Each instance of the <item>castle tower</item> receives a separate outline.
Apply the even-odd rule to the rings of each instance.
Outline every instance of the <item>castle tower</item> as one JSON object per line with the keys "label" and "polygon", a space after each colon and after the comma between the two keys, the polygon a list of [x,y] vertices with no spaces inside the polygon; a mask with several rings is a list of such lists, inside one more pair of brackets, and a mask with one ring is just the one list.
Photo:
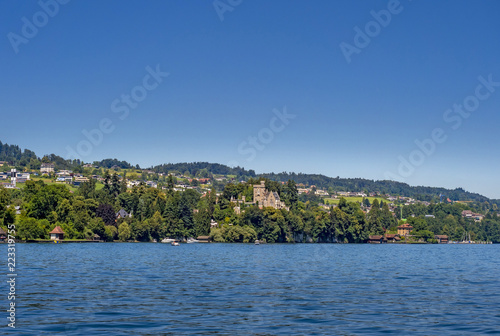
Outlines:
{"label": "castle tower", "polygon": [[264,202],[266,198],[267,190],[266,192],[265,181],[261,181],[260,184],[254,185],[253,186],[254,198],[254,202],[257,203],[258,201],[259,205],[260,206],[264,206]]}

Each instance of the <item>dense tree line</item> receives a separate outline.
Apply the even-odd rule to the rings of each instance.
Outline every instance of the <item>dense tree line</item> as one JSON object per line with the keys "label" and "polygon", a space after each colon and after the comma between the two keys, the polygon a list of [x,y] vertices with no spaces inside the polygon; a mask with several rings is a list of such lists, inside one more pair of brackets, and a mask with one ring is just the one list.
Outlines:
{"label": "dense tree line", "polygon": [[81,166],[82,162],[79,160],[67,160],[54,154],[46,155],[44,157],[40,158],[32,151],[28,149],[22,150],[18,147],[20,146],[4,144],[0,140],[0,161],[4,161],[8,163],[8,166],[1,167],[6,171],[13,167],[23,171],[25,168],[29,170],[39,170],[42,163],[53,163],[56,169],[69,169],[77,171],[82,170]]}
{"label": "dense tree line", "polygon": [[500,219],[497,211],[493,211],[487,210],[485,217],[481,222],[475,222],[474,220],[465,218],[461,215],[463,210],[470,210],[471,208],[464,204],[457,203],[453,204],[438,203],[427,206],[420,204],[416,204],[402,207],[403,217],[408,218],[408,223],[413,226],[416,234],[422,231],[429,231],[435,234],[448,235],[452,241],[460,241],[469,236],[473,241],[492,241],[496,243],[500,243]]}
{"label": "dense tree line", "polygon": [[[173,190],[173,183],[169,183],[165,191],[140,185],[128,190],[118,175],[105,172],[103,189],[98,190],[95,179],[83,184],[72,194],[65,185],[51,185],[38,181],[28,181],[22,190],[0,189],[0,224],[3,228],[17,220],[17,236],[21,239],[47,239],[50,231],[57,225],[61,226],[69,239],[93,239],[96,235],[105,240],[133,240],[144,241],[159,240],[166,237],[183,238],[210,235],[216,242],[248,242],[259,239],[269,242],[321,242],[358,243],[365,242],[369,236],[395,232],[400,222],[390,211],[387,203],[374,200],[369,211],[362,211],[367,202],[348,202],[342,198],[337,206],[325,209],[314,195],[298,195],[296,184],[292,179],[283,184],[270,180],[265,181],[267,189],[278,193],[289,209],[260,208],[253,204],[238,204],[235,200],[244,197],[247,203],[253,200],[253,184],[259,183],[259,179],[250,179],[247,183],[227,184],[219,197],[214,190],[203,195],[193,189],[182,192]],[[455,240],[460,240],[466,232],[474,240],[488,240],[500,243],[500,221],[496,211],[488,211],[484,220],[479,223],[461,217],[462,210],[471,209],[465,204],[433,203],[429,206],[418,204],[403,207],[402,214],[414,228],[413,234],[432,243],[435,234],[444,234]],[[117,219],[116,213],[122,208],[132,216]],[[17,219],[14,208],[17,204],[23,210]],[[217,228],[211,228],[211,220],[218,223]]]}
{"label": "dense tree line", "polygon": [[111,168],[115,166],[119,167],[120,169],[124,169],[139,168],[138,166],[134,167],[129,163],[125,161],[119,161],[119,160],[115,158],[116,159],[106,159],[99,161],[95,161],[93,164],[96,166],[106,168]]}
{"label": "dense tree line", "polygon": [[459,188],[453,190],[442,188],[418,186],[411,186],[405,183],[385,180],[383,181],[377,181],[359,178],[333,178],[317,174],[287,173],[286,172],[277,174],[273,173],[259,175],[262,177],[278,181],[286,181],[290,179],[305,185],[314,185],[319,188],[328,189],[330,188],[335,191],[370,192],[376,192],[384,194],[396,195],[415,198],[424,201],[440,201],[440,194],[453,200],[485,202],[489,200],[488,198],[478,194],[469,192]]}
{"label": "dense tree line", "polygon": [[[21,239],[47,239],[50,231],[57,225],[61,226],[69,239],[92,239],[96,235],[105,240],[133,240],[148,241],[168,236],[183,237],[192,237],[203,233],[208,234],[211,213],[214,208],[209,202],[215,203],[215,194],[202,200],[199,193],[193,189],[183,192],[174,192],[172,188],[165,193],[155,188],[149,188],[142,184],[128,191],[124,182],[119,180],[117,174],[110,175],[106,172],[104,188],[97,190],[95,179],[82,184],[76,193],[71,193],[65,185],[46,184],[42,181],[27,181],[23,190],[13,190],[0,188],[0,225],[4,226],[16,219],[14,207],[17,203],[23,209],[17,224],[17,237]],[[117,219],[116,213],[123,208],[133,216]]]}
{"label": "dense tree line", "polygon": [[27,149],[21,150],[19,146],[14,145],[4,144],[0,140],[0,161],[5,161],[13,165],[25,166],[29,164],[31,160],[39,160],[35,153]]}
{"label": "dense tree line", "polygon": [[[171,164],[173,163],[159,165],[152,168],[152,170],[158,173],[167,173],[176,171],[177,172],[191,176],[209,177],[209,174],[226,175],[234,175],[238,177],[238,179],[245,178],[251,178],[256,176],[255,171],[251,170],[246,170],[240,167],[236,167],[232,168],[225,165],[215,163],[201,162],[195,162],[191,163],[181,163]],[[200,176],[200,172],[205,173],[205,176]]]}

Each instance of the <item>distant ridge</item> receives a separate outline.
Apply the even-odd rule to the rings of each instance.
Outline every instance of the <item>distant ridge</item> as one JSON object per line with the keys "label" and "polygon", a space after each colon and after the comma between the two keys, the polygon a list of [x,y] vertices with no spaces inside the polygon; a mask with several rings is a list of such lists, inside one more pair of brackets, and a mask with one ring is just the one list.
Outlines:
{"label": "distant ridge", "polygon": [[[207,174],[226,175],[234,175],[239,180],[262,177],[281,182],[285,182],[290,179],[299,184],[310,185],[325,189],[331,188],[336,191],[369,192],[375,192],[416,198],[420,200],[435,201],[442,195],[456,201],[492,202],[500,205],[500,200],[493,200],[477,193],[468,192],[461,188],[453,189],[424,186],[411,186],[406,183],[384,180],[378,181],[360,178],[334,178],[319,174],[306,174],[289,172],[256,174],[254,170],[247,170],[241,167],[230,167],[219,163],[199,162],[183,163],[168,163],[155,166],[148,169],[158,173],[165,173],[177,171],[181,174],[187,172],[191,175],[203,177]],[[5,144],[0,141],[0,161],[5,161],[15,166],[25,167],[31,164],[42,161],[33,151],[27,149],[23,151],[19,146]],[[54,154],[43,156],[56,164],[56,169],[71,169],[84,163],[79,160],[67,160]],[[139,165],[133,165],[125,161],[120,161],[116,159],[106,159],[94,162],[97,166],[108,168],[115,166],[123,169],[132,168],[140,169]]]}
{"label": "distant ridge", "polygon": [[385,180],[377,181],[360,178],[334,178],[319,174],[287,173],[270,173],[256,174],[254,170],[246,170],[240,167],[236,167],[232,168],[221,164],[204,162],[194,162],[188,163],[164,164],[152,167],[151,170],[157,173],[166,173],[174,171],[181,173],[188,172],[191,176],[204,175],[202,172],[204,170],[212,174],[231,175],[236,175],[238,179],[246,179],[250,178],[261,177],[276,181],[285,182],[290,179],[299,184],[309,185],[314,185],[319,188],[325,189],[332,188],[336,191],[345,191],[360,192],[364,191],[418,198],[420,200],[425,200],[430,201],[435,200],[439,201],[440,195],[444,195],[448,198],[458,201],[478,201],[480,202],[491,201],[490,199],[477,193],[472,193],[459,188],[453,190],[444,188],[420,186],[411,186],[405,183]]}

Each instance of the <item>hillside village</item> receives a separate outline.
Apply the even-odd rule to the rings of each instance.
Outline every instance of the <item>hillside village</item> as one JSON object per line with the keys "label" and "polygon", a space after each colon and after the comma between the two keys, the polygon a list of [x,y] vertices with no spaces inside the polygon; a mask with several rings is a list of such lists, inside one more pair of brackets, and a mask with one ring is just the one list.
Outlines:
{"label": "hillside village", "polygon": [[[204,195],[215,187],[220,190],[226,183],[247,183],[243,180],[237,182],[234,176],[216,176],[199,178],[174,172],[168,174],[155,172],[147,169],[138,170],[134,169],[132,174],[137,178],[127,178],[127,171],[131,175],[129,170],[123,170],[117,166],[113,166],[109,169],[103,169],[111,175],[116,174],[120,182],[125,183],[128,189],[143,185],[148,187],[166,190],[168,177],[172,177],[175,182],[173,190],[178,191],[195,190]],[[40,170],[26,170],[21,172],[14,168],[5,169],[9,165],[5,162],[0,160],[0,167],[4,167],[4,172],[0,172],[0,186],[9,189],[20,188],[29,180],[43,180],[50,183],[61,184],[76,187],[92,179],[103,185],[105,181],[105,175],[90,174],[102,168],[91,164],[84,164],[85,171],[81,173],[76,173],[70,170],[56,170],[53,163],[42,163]],[[408,197],[370,192],[329,191],[317,188],[314,184],[309,186],[299,183],[296,188],[299,195],[316,196],[322,200],[319,205],[326,209],[337,206],[336,201],[343,197],[347,199],[352,198],[360,201],[360,205],[364,211],[369,211],[372,207],[362,200],[377,198],[388,203],[390,211],[397,217],[396,211],[399,205],[406,205],[421,204],[428,206],[430,202],[418,200]],[[258,191],[259,202],[265,207],[269,206],[278,209],[286,208],[279,199],[279,195],[275,192],[266,194],[264,186],[254,186]],[[471,212],[467,214],[467,218],[473,217],[477,219],[482,215]],[[234,200],[237,204],[246,203],[242,200]],[[218,191],[217,196],[221,195],[223,191]],[[448,199],[448,203],[455,203]],[[284,185],[285,181],[280,183]]]}
{"label": "hillside village", "polygon": [[[11,166],[6,162],[0,162],[0,189],[21,190],[29,183],[43,181],[44,185],[57,185],[66,187],[70,194],[81,194],[80,187],[94,185],[95,190],[109,190],[111,185],[119,186],[124,194],[119,199],[124,199],[126,194],[144,193],[148,189],[155,195],[159,192],[168,197],[187,194],[202,200],[213,198],[215,211],[204,219],[201,228],[188,230],[187,234],[217,241],[250,241],[252,237],[272,241],[362,242],[375,243],[428,242],[445,243],[462,240],[459,236],[469,232],[471,223],[481,224],[486,215],[473,208],[467,202],[445,199],[438,204],[409,197],[371,192],[326,190],[313,185],[257,179],[238,180],[234,175],[215,174],[202,170],[195,175],[186,172],[172,171],[168,173],[156,172],[151,169],[130,168],[124,169],[116,165],[108,168],[92,164],[83,164],[74,171],[66,169],[57,169],[54,163],[42,162],[39,169],[19,169]],[[258,231],[258,224],[238,225],[245,218],[255,215],[256,207],[265,216],[284,210],[284,214],[298,214],[302,221],[307,219],[307,212],[313,214],[321,221],[333,216],[363,216],[363,228],[358,228],[356,234],[348,232],[353,224],[361,220],[350,217],[344,229],[324,229],[324,233],[306,230],[301,233],[294,232],[293,228],[284,228],[281,234],[271,235]],[[112,207],[111,221],[106,222],[107,234],[101,228],[84,235],[73,233],[73,237],[110,240],[120,238],[118,234],[120,223],[125,223],[131,231],[136,231],[136,227],[145,217],[138,221],[136,206],[129,206],[126,210],[116,201],[104,195],[99,197],[100,207]],[[455,232],[436,224],[437,217],[431,209],[445,204],[449,212],[458,214],[453,217]],[[177,231],[165,228],[162,232],[150,233],[145,237],[135,234],[136,239],[160,239],[162,235],[173,235]],[[200,205],[191,204],[192,212],[188,221],[195,221],[195,216],[201,216]],[[472,233],[477,241],[490,241],[486,235]],[[25,206],[18,202],[15,211],[18,216],[22,214]],[[233,230],[244,230],[249,232],[234,234]],[[424,230],[433,225],[435,233]],[[56,231],[62,231],[66,224],[62,224]],[[165,207],[161,216],[165,220]],[[252,223],[253,219],[249,218],[247,223]],[[444,218],[442,214],[437,214],[440,218]],[[380,217],[372,223],[374,217]]]}
{"label": "hillside village", "polygon": [[[245,183],[246,181],[235,181],[235,177],[227,176],[218,176],[202,178],[193,177],[174,172],[169,174],[161,173],[157,174],[153,171],[147,169],[135,171],[134,175],[141,178],[129,178],[122,176],[123,172],[119,167],[115,166],[104,170],[110,174],[116,174],[120,182],[125,182],[128,189],[142,185],[163,190],[167,190],[166,179],[171,176],[175,182],[174,191],[196,190],[204,195],[212,189],[214,185],[223,186],[228,183]],[[87,173],[76,173],[70,170],[55,170],[55,165],[50,163],[42,163],[39,171],[34,170],[21,172],[12,167],[8,171],[0,172],[0,185],[8,189],[21,188],[29,180],[49,180],[53,183],[76,187],[92,178],[101,184],[105,184],[105,176],[89,174],[90,170],[97,170],[101,168],[90,164],[82,165],[87,169]],[[341,191],[335,192],[319,189],[314,185],[308,186],[301,184],[297,184],[297,191],[299,195],[313,195],[323,199],[357,198],[381,198],[388,202],[391,212],[395,211],[398,204],[409,205],[419,203],[428,206],[430,202],[416,200],[410,197],[398,196],[373,192],[367,194],[363,192],[349,192]],[[253,186],[259,190],[257,194],[258,200],[264,206],[269,206],[277,209],[286,208],[283,203],[279,201],[279,196],[276,192],[267,194],[263,183],[262,186]],[[328,209],[332,206],[336,207],[335,203],[330,204],[320,203],[322,207]],[[8,167],[7,163],[0,160],[0,167]],[[362,201],[363,210],[370,210],[370,206],[365,206]],[[150,176],[151,180],[142,178]],[[241,200],[235,200],[239,205]],[[219,197],[222,192],[216,193]]]}
{"label": "hillside village", "polygon": [[[19,171],[15,168],[10,168],[8,163],[0,160],[0,166],[3,170],[0,174],[0,186],[9,189],[19,188],[30,179],[48,179],[55,183],[76,187],[92,178],[102,185],[105,181],[104,175],[91,174],[91,171],[95,172],[98,170],[105,171],[111,174],[116,174],[121,183],[124,179],[128,189],[142,185],[163,190],[167,189],[167,177],[173,177],[175,182],[174,191],[196,190],[204,195],[215,186],[221,187],[228,183],[246,183],[244,180],[236,181],[234,176],[228,176],[194,177],[177,172],[167,173],[157,173],[148,169],[133,169],[133,175],[137,178],[128,178],[126,173],[131,170],[123,169],[115,165],[108,169],[91,164],[83,164],[84,172],[78,173],[66,169],[56,170],[54,163],[42,163],[39,170],[27,170]],[[379,198],[385,200],[388,204],[391,212],[395,213],[399,205],[405,205],[422,204],[429,207],[430,202],[417,200],[413,198],[398,195],[382,194],[375,192],[335,191],[320,189],[313,185],[305,185],[298,182],[297,187],[298,194],[313,195],[326,200],[333,200],[343,198]],[[275,201],[279,203],[279,196],[275,193],[271,194],[274,200],[267,202],[262,199],[261,203],[278,209],[285,208],[284,205],[274,206]],[[485,216],[469,210],[464,210],[464,217],[480,221]],[[327,209],[336,206],[335,202],[329,204],[325,203],[318,204]],[[360,201],[362,209],[369,211],[371,207]],[[447,199],[447,203],[467,203],[460,201],[454,201]],[[124,171],[126,177],[122,176]],[[221,195],[220,190],[217,195]]]}

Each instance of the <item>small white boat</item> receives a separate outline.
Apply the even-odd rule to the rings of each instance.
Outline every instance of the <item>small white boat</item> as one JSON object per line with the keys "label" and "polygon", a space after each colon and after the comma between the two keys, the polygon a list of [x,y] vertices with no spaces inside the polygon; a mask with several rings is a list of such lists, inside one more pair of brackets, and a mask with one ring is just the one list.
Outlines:
{"label": "small white boat", "polygon": [[180,246],[180,243],[175,241],[174,241],[170,243],[172,244],[170,245],[175,246]]}
{"label": "small white boat", "polygon": [[167,238],[163,238],[165,239],[161,240],[161,243],[171,243],[175,241],[175,239]]}
{"label": "small white boat", "polygon": [[199,240],[192,238],[188,238],[187,241],[187,243],[198,243],[199,241]]}
{"label": "small white boat", "polygon": [[260,241],[259,240],[255,240],[254,244],[256,245],[260,245]]}

